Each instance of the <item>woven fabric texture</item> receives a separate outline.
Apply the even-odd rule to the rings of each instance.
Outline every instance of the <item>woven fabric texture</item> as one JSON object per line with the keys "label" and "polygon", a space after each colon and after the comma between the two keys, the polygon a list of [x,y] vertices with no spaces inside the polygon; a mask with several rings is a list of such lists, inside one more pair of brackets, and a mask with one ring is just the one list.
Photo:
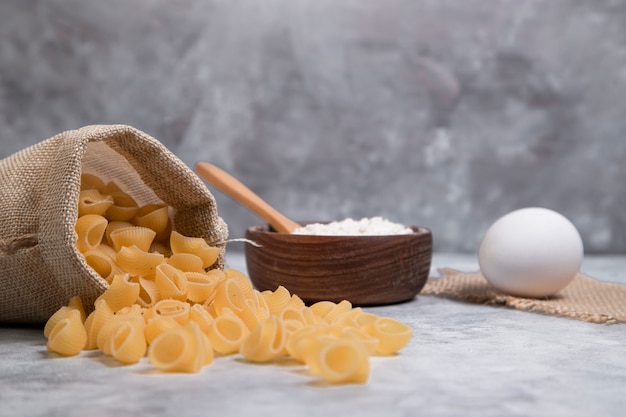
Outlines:
{"label": "woven fabric texture", "polygon": [[[78,203],[81,173],[89,173],[97,175],[106,181],[113,181],[135,198],[138,204],[165,203],[171,207],[173,228],[185,235],[204,238],[211,243],[224,245],[228,234],[227,225],[218,215],[215,199],[205,185],[186,165],[154,138],[132,127],[123,125],[94,125],[61,133],[12,155],[0,161],[0,303],[0,322],[9,323],[43,322],[72,296],[80,296],[87,307],[106,289],[107,283],[89,267],[77,249],[74,228],[78,215]],[[224,248],[216,266],[223,267]]]}
{"label": "woven fabric texture", "polygon": [[469,273],[444,268],[439,270],[440,277],[429,279],[421,294],[441,296],[469,302],[491,305],[500,305],[521,310],[572,318],[594,323],[610,324],[626,322],[626,286],[621,284],[599,281],[579,273],[570,284],[554,296],[538,299],[517,297],[504,294],[492,288],[487,281],[479,272]]}

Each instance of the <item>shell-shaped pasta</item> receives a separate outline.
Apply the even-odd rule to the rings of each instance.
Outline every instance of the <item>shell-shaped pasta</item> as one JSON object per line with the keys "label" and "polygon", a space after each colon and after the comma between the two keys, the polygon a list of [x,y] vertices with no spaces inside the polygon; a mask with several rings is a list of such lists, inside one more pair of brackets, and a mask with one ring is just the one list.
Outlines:
{"label": "shell-shaped pasta", "polygon": [[292,333],[287,341],[285,348],[288,354],[298,362],[304,363],[306,359],[315,349],[318,344],[317,338],[320,336],[324,336],[328,335],[330,330],[327,325],[323,324],[324,325],[316,325],[304,326],[297,329]]}
{"label": "shell-shaped pasta", "polygon": [[343,300],[338,303],[324,316],[324,320],[328,322],[328,323],[332,323],[339,317],[343,314],[348,312],[352,309],[352,305],[348,300]]}
{"label": "shell-shaped pasta", "polygon": [[83,255],[87,264],[104,279],[109,283],[110,283],[116,274],[123,274],[124,272],[114,261],[116,255],[114,250],[111,257],[111,253],[108,249],[113,250],[106,245],[99,245],[97,248],[84,252]]}
{"label": "shell-shaped pasta", "polygon": [[377,319],[364,326],[363,329],[365,332],[379,340],[379,344],[377,348],[377,353],[384,355],[390,355],[402,349],[410,340],[412,336],[412,330],[410,326],[391,318],[385,317],[378,317]]}
{"label": "shell-shaped pasta", "polygon": [[363,326],[356,320],[364,313],[360,307],[357,307],[339,314],[333,319],[332,324],[333,326],[338,328],[349,327],[354,327],[359,328]]}
{"label": "shell-shaped pasta", "polygon": [[140,207],[137,211],[134,218],[134,223],[139,226],[146,227],[154,230],[156,234],[155,241],[162,241],[170,235],[171,231],[171,222],[167,205],[163,204],[150,204]]}
{"label": "shell-shaped pasta", "polygon": [[214,291],[219,282],[215,275],[211,275],[197,272],[184,272],[187,282],[187,299],[196,303],[202,303],[208,299]]}
{"label": "shell-shaped pasta", "polygon": [[245,299],[244,304],[241,311],[240,310],[237,314],[251,331],[257,327],[262,320],[260,318],[257,314],[257,306],[254,300],[250,299]]}
{"label": "shell-shaped pasta", "polygon": [[207,268],[214,264],[218,258],[222,250],[220,248],[209,245],[203,238],[189,237],[183,235],[173,230],[170,236],[170,246],[174,254],[179,253],[191,253],[201,258],[203,263],[203,268]]}
{"label": "shell-shaped pasta", "polygon": [[97,189],[80,190],[78,202],[78,215],[79,217],[90,214],[104,215],[110,206],[113,205],[113,197],[101,194]]}
{"label": "shell-shaped pasta", "polygon": [[282,311],[279,317],[283,320],[294,320],[299,322],[303,325],[314,325],[320,322],[322,319],[313,313],[309,307],[304,306],[297,309],[295,308],[287,308]]}
{"label": "shell-shaped pasta", "polygon": [[105,300],[113,312],[120,310],[125,307],[133,305],[137,299],[139,294],[140,288],[138,283],[131,282],[130,275],[126,274],[115,275],[109,287],[98,299]]}
{"label": "shell-shaped pasta", "polygon": [[138,206],[136,202],[127,192],[119,191],[112,191],[108,194],[113,198],[114,203],[110,206],[106,212],[106,217],[111,221],[129,221],[134,217],[138,209]]}
{"label": "shell-shaped pasta", "polygon": [[162,242],[153,242],[149,250],[149,252],[153,252],[160,253],[167,257],[171,256],[172,255],[171,250],[167,245]]}
{"label": "shell-shaped pasta", "polygon": [[155,274],[157,266],[163,264],[165,259],[163,255],[159,253],[152,253],[140,250],[135,244],[129,247],[122,247],[116,256],[116,263],[125,271],[132,275],[148,277]]}
{"label": "shell-shaped pasta", "polygon": [[106,218],[102,216],[94,214],[89,214],[78,218],[75,225],[75,229],[77,236],[77,243],[76,243],[78,250],[82,253],[95,248],[99,246],[103,238],[108,222]]}
{"label": "shell-shaped pasta", "polygon": [[138,317],[142,317],[143,314],[145,310],[143,307],[138,304],[133,304],[131,305],[123,308],[114,313],[116,317],[121,317],[123,316],[128,317],[133,316]]}
{"label": "shell-shaped pasta", "polygon": [[245,297],[237,282],[233,279],[228,278],[220,283],[215,290],[215,297],[213,301],[214,306],[217,316],[221,314],[223,309],[227,308],[233,311],[237,315],[241,313],[246,306],[245,301]]}
{"label": "shell-shaped pasta", "polygon": [[55,313],[50,316],[45,325],[43,331],[44,337],[48,338],[52,330],[59,322],[68,317],[70,313],[77,309],[67,306],[61,306]]}
{"label": "shell-shaped pasta", "polygon": [[264,291],[261,293],[267,304],[270,314],[280,316],[281,312],[285,309],[290,302],[291,298],[291,294],[289,292],[285,287],[279,286],[276,290],[272,291],[268,290]]}
{"label": "shell-shaped pasta", "polygon": [[264,320],[270,317],[270,311],[266,301],[259,291],[254,290],[251,297],[245,301],[253,309],[254,313],[258,319],[260,321]]}
{"label": "shell-shaped pasta", "polygon": [[110,353],[114,358],[123,363],[128,364],[136,363],[146,354],[147,346],[146,338],[144,334],[145,324],[144,320],[117,320],[109,330],[110,343]]}
{"label": "shell-shaped pasta", "polygon": [[206,333],[204,333],[200,327],[196,322],[191,321],[185,326],[188,331],[192,333],[197,342],[198,350],[196,358],[197,364],[196,366],[200,367],[211,364],[213,360],[214,356],[214,352],[212,346],[208,337]]}
{"label": "shell-shaped pasta", "polygon": [[172,255],[167,259],[167,263],[180,270],[184,272],[189,272],[204,273],[204,270],[202,260],[197,256],[192,254],[186,253],[177,253]]}
{"label": "shell-shaped pasta", "polygon": [[354,319],[358,325],[358,326],[362,328],[372,323],[377,320],[379,316],[372,313],[362,311],[360,308],[356,308],[358,314],[355,314]]}
{"label": "shell-shaped pasta", "polygon": [[173,299],[183,301],[187,300],[187,287],[188,289],[187,279],[185,273],[175,268],[168,264],[164,263],[157,266],[156,269],[154,281],[158,289],[161,299]]}
{"label": "shell-shaped pasta", "polygon": [[133,245],[137,246],[142,251],[148,252],[156,235],[156,232],[149,228],[137,226],[131,226],[127,227],[120,227],[111,231],[108,238],[111,242],[113,247],[116,252],[120,250],[123,246],[129,247]]}
{"label": "shell-shaped pasta", "polygon": [[99,332],[115,317],[113,312],[105,300],[101,299],[96,301],[94,310],[87,318],[85,322],[85,328],[87,335],[87,341],[85,347],[86,350],[97,349],[97,340]]}
{"label": "shell-shaped pasta", "polygon": [[144,331],[147,343],[150,344],[152,343],[154,339],[164,332],[168,330],[182,327],[182,325],[175,320],[171,318],[157,316],[152,318],[147,321]]}
{"label": "shell-shaped pasta", "polygon": [[86,318],[86,314],[82,300],[79,296],[75,296],[70,298],[67,305],[69,307],[78,310],[80,314],[81,320],[83,322],[84,322]]}
{"label": "shell-shaped pasta", "polygon": [[[280,320],[283,322],[287,336],[286,340],[289,341],[292,335],[305,326],[303,323],[297,320]],[[285,353],[289,354],[286,348],[287,342],[285,345]]]}
{"label": "shell-shaped pasta", "polygon": [[148,349],[148,357],[151,364],[156,368],[162,371],[169,372],[194,372],[193,366],[197,352],[197,346],[191,335],[184,327],[167,330],[153,340]]}
{"label": "shell-shaped pasta", "polygon": [[203,332],[208,334],[209,329],[214,319],[213,317],[203,305],[199,304],[194,304],[190,310],[190,320],[196,323],[200,328]]}
{"label": "shell-shaped pasta", "polygon": [[82,173],[81,178],[80,189],[83,190],[94,189],[99,190],[103,190],[105,186],[104,181],[98,176],[94,174],[86,173]]}
{"label": "shell-shaped pasta", "polygon": [[222,314],[214,319],[209,329],[208,334],[209,339],[214,350],[222,354],[229,354],[238,352],[241,345],[249,333],[249,329],[240,318],[233,314]]}
{"label": "shell-shaped pasta", "polygon": [[374,355],[377,351],[380,340],[368,334],[361,329],[354,327],[340,327],[335,329],[334,329],[339,337],[343,336],[346,337],[351,338],[360,343],[365,348],[369,355]]}
{"label": "shell-shaped pasta", "polygon": [[67,316],[56,323],[50,332],[46,347],[48,351],[54,352],[62,355],[69,356],[77,355],[85,346],[87,339],[85,328],[81,320],[80,312],[76,309],[72,309]]}
{"label": "shell-shaped pasta", "polygon": [[298,309],[296,308],[304,307],[305,305],[304,301],[297,295],[292,293],[290,301],[287,307],[294,308]]}
{"label": "shell-shaped pasta", "polygon": [[210,343],[202,332],[194,329],[194,325],[192,322],[191,325],[166,331],[157,337],[151,344],[148,350],[148,356],[151,364],[161,371],[172,372],[189,372],[193,373],[197,372],[205,365],[211,362],[212,358],[212,351],[210,348]]}
{"label": "shell-shaped pasta", "polygon": [[226,280],[226,275],[223,270],[219,269],[212,269],[205,272],[206,274],[207,275],[214,279],[216,283],[216,287],[222,282]]}
{"label": "shell-shaped pasta", "polygon": [[243,273],[239,271],[232,269],[223,269],[227,279],[231,279],[235,280],[246,298],[251,298],[253,295],[253,285],[249,278]]}
{"label": "shell-shaped pasta", "polygon": [[282,321],[275,316],[270,316],[269,318],[261,322],[246,338],[240,346],[240,352],[245,359],[256,362],[265,362],[270,361],[282,355],[285,347],[287,333]]}
{"label": "shell-shaped pasta", "polygon": [[84,322],[86,318],[85,312],[81,298],[78,296],[74,296],[69,300],[67,305],[60,308],[48,319],[44,327],[44,332],[43,330],[44,337],[48,338],[50,333],[57,323],[63,319],[67,318],[70,313],[75,310],[79,312],[81,322]]}
{"label": "shell-shaped pasta", "polygon": [[161,298],[156,283],[152,280],[143,277],[139,277],[138,282],[140,286],[139,294],[137,300],[137,304],[145,308],[149,308],[155,305]]}
{"label": "shell-shaped pasta", "polygon": [[109,246],[113,247],[114,245],[110,237],[111,233],[112,233],[116,230],[122,228],[133,227],[134,225],[132,223],[124,221],[110,221],[105,231],[105,235],[106,241],[107,242]]}
{"label": "shell-shaped pasta", "polygon": [[320,343],[320,348],[318,354],[314,356],[316,362],[315,367],[316,371],[322,378],[331,383],[363,383],[367,382],[370,372],[369,357],[364,347],[358,342],[349,338],[335,339],[337,340],[327,339]]}
{"label": "shell-shaped pasta", "polygon": [[122,190],[120,186],[114,181],[108,181],[100,191],[104,194],[110,194],[114,192],[121,192]]}
{"label": "shell-shaped pasta", "polygon": [[114,318],[107,323],[100,331],[98,334],[96,342],[99,350],[106,355],[112,355],[112,350],[114,346],[114,341],[115,331],[120,322],[133,322],[136,327],[143,329],[145,326],[145,322],[141,316],[135,315],[121,315],[123,316],[114,315]]}
{"label": "shell-shaped pasta", "polygon": [[325,301],[319,301],[311,305],[310,308],[313,313],[321,318],[323,318],[336,306],[335,302],[323,300]]}
{"label": "shell-shaped pasta", "polygon": [[183,326],[190,320],[190,305],[186,302],[170,299],[165,299],[158,302],[150,309],[144,313],[144,319],[148,320],[154,317],[160,317],[173,319]]}

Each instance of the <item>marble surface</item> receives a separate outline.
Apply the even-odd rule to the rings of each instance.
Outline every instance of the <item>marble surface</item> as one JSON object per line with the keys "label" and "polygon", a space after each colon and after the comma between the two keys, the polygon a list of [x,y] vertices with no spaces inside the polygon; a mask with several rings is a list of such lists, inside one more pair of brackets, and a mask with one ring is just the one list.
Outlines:
{"label": "marble surface", "polygon": [[[411,343],[395,357],[372,357],[372,375],[367,385],[328,386],[311,377],[300,367],[287,364],[251,365],[234,356],[220,358],[196,375],[158,374],[145,362],[131,366],[122,366],[98,354],[85,352],[75,358],[57,358],[47,353],[41,329],[0,327],[0,416],[47,416],[82,417],[146,415],[157,417],[173,416],[242,415],[270,416],[283,415],[312,416],[322,415],[387,416],[568,416],[622,416],[626,402],[626,325],[601,325],[490,306],[476,305],[429,296],[418,296],[413,302],[369,309],[377,314],[390,316],[410,324],[415,331]],[[598,279],[626,283],[626,256],[592,256],[585,259],[581,271]],[[432,276],[440,266],[470,271],[478,268],[474,256],[438,253],[434,255]],[[227,257],[228,266],[244,271],[245,265],[242,254],[233,251]]]}
{"label": "marble surface", "polygon": [[[0,5],[0,157],[66,130],[90,124],[125,123],[136,127],[159,139],[191,167],[199,160],[213,162],[235,174],[280,210],[298,220],[338,220],[348,217],[385,216],[395,221],[431,227],[438,251],[473,252],[488,225],[510,210],[536,204],[560,211],[577,225],[590,252],[626,252],[626,182],[624,134],[626,127],[626,2],[618,0],[573,1],[565,0],[234,0],[109,0],[105,2],[77,0],[1,0]],[[221,193],[216,193],[220,210],[235,237],[243,237],[245,227],[259,220]]]}

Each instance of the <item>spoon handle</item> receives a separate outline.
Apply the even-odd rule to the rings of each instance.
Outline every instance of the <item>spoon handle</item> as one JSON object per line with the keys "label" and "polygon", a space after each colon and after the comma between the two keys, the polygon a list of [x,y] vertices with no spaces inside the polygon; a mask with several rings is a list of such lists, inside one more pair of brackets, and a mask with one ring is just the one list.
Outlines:
{"label": "spoon handle", "polygon": [[252,211],[264,220],[277,231],[281,233],[290,233],[294,230],[300,227],[300,225],[288,218],[268,204],[246,186],[234,177],[216,166],[206,162],[197,162],[195,169],[198,175],[221,191]]}

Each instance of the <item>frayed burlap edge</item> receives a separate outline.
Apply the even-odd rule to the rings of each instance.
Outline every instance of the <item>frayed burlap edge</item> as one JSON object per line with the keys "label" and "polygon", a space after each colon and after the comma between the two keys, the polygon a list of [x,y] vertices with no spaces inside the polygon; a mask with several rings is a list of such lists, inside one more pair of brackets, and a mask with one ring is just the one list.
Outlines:
{"label": "frayed burlap edge", "polygon": [[579,273],[570,284],[554,296],[538,299],[517,297],[504,294],[492,288],[480,272],[467,273],[448,268],[443,268],[439,270],[440,277],[430,277],[421,293],[423,295],[435,295],[479,304],[505,306],[514,309],[576,319],[599,324],[607,324],[626,323],[626,285],[614,283],[599,281]]}

